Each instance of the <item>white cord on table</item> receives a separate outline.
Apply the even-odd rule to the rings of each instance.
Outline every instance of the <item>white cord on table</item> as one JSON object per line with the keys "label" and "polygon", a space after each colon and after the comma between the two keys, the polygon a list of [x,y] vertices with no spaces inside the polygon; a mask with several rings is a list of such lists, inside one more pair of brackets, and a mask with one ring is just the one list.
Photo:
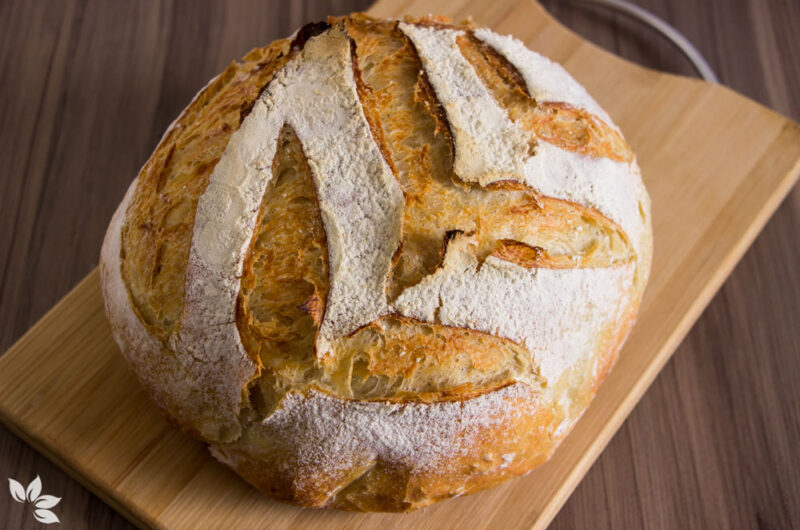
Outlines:
{"label": "white cord on table", "polygon": [[694,47],[688,39],[672,26],[663,20],[644,9],[625,0],[573,0],[580,2],[608,8],[622,13],[646,24],[661,34],[680,49],[680,50],[692,64],[702,78],[713,83],[719,83],[717,76],[698,50]]}

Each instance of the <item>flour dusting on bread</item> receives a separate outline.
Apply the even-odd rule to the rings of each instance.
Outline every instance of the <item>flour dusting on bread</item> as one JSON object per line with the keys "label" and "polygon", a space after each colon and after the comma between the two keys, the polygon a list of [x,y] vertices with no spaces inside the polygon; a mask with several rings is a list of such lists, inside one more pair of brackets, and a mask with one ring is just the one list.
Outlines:
{"label": "flour dusting on bread", "polygon": [[521,74],[527,86],[528,91],[532,98],[538,102],[560,102],[586,110],[605,121],[609,125],[614,125],[607,113],[588,93],[585,88],[572,78],[562,66],[539,54],[529,49],[520,41],[511,36],[499,35],[486,28],[475,28],[474,35],[479,39],[493,48],[505,57]]}
{"label": "flour dusting on bread", "polygon": [[[134,312],[129,295],[121,274],[121,232],[128,208],[136,189],[138,179],[134,179],[114,215],[105,236],[100,263],[100,276],[106,312],[115,339],[126,358],[137,367],[137,373],[140,379],[149,390],[154,400],[180,422],[209,440],[224,441],[240,436],[238,401],[240,390],[235,384],[218,386],[213,371],[199,371],[194,368],[195,361],[192,357],[172,354],[165,351],[165,347],[144,327],[139,316]],[[226,394],[224,386],[234,389]]]}
{"label": "flour dusting on bread", "polygon": [[[342,490],[342,484],[356,484],[376,468],[394,469],[397,500],[394,509],[407,509],[410,505],[431,502],[420,495],[415,478],[430,473],[458,473],[458,467],[466,466],[476,476],[507,476],[528,458],[522,448],[530,444],[526,437],[543,434],[529,431],[529,418],[539,416],[542,403],[539,389],[517,383],[471,399],[428,403],[389,403],[378,401],[348,401],[314,390],[304,394],[291,392],[285,396],[278,411],[258,424],[254,424],[242,438],[233,443],[215,447],[213,451],[216,457],[257,482],[264,478],[251,475],[253,458],[273,459],[278,452],[281,461],[273,463],[291,478],[286,499],[297,501],[300,496],[308,505],[319,506],[331,505],[352,510],[352,487]],[[425,491],[426,495],[447,497],[462,494],[464,485],[445,483],[439,486],[440,491]],[[487,432],[493,433],[499,443],[496,452],[486,452],[484,438]],[[307,491],[314,491],[313,496],[303,497]],[[287,480],[276,476],[275,481]]]}
{"label": "flour dusting on bread", "polygon": [[349,39],[339,25],[329,31],[310,40],[303,52],[303,62],[297,62],[296,71],[287,69],[283,90],[274,96],[273,112],[283,112],[302,143],[317,184],[320,205],[330,251],[331,282],[325,315],[320,330],[321,340],[328,340],[352,332],[387,312],[386,281],[393,256],[400,242],[400,226],[404,204],[401,190],[373,137],[360,102],[354,78]]}
{"label": "flour dusting on bread", "polygon": [[427,321],[437,320],[446,325],[470,328],[505,337],[524,344],[529,349],[545,381],[553,385],[577,362],[595,350],[598,332],[617,320],[628,301],[624,293],[632,278],[633,267],[629,264],[606,268],[558,269],[536,268],[529,269],[489,256],[482,264],[478,262],[471,247],[473,242],[469,236],[461,235],[449,244],[442,267],[419,284],[404,291],[394,305],[402,314]]}
{"label": "flour dusting on bread", "polygon": [[636,163],[619,162],[604,158],[596,158],[562,149],[547,142],[541,142],[537,145],[535,155],[526,159],[524,169],[525,183],[544,195],[573,201],[596,209],[615,222],[624,230],[636,251],[641,251],[642,242],[641,238],[645,225],[645,220],[640,216],[639,201],[644,190]]}

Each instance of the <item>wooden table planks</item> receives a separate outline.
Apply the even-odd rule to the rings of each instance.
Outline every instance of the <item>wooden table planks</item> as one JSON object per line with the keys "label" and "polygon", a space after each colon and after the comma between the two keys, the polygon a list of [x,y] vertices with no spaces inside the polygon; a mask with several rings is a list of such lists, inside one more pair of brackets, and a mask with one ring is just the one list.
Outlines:
{"label": "wooden table planks", "polygon": [[[713,207],[721,203],[732,204],[727,213],[727,217],[725,219],[725,223],[719,227],[720,229],[717,234],[713,231],[709,232],[708,235],[713,236],[718,240],[716,244],[722,246],[729,245],[731,241],[726,241],[724,237],[732,235],[731,233],[741,229],[742,225],[737,225],[737,221],[742,221],[741,216],[738,215],[738,209],[737,205],[746,204],[750,201],[763,199],[765,195],[763,194],[769,195],[769,191],[757,185],[752,188],[741,188],[738,190],[726,190],[719,194],[715,194],[711,197],[706,198],[711,201]],[[50,230],[44,230],[40,227],[31,234],[35,237],[30,238],[34,242],[32,250],[29,247],[29,252],[36,256],[52,258],[48,260],[42,260],[45,261],[41,265],[37,264],[34,266],[44,269],[49,266],[49,267],[53,268],[52,262],[59,257],[58,251],[49,246],[42,244],[47,241],[48,238],[53,238],[52,232],[54,231],[53,228],[57,228],[56,233],[59,233],[64,236],[68,241],[70,237],[74,238],[73,228],[68,225],[64,226],[58,226],[52,219],[49,226]],[[94,393],[105,388],[119,389],[120,386],[124,384],[126,380],[122,374],[122,372],[118,373],[114,370],[114,366],[116,366],[113,361],[109,361],[110,363],[106,368],[98,367],[108,371],[112,376],[104,375],[106,383],[101,381],[99,385],[95,387],[90,384],[83,389],[90,394]],[[76,144],[80,147],[83,146],[87,151],[91,148],[85,147],[86,141],[82,142],[76,140],[71,142],[70,140],[61,139],[54,148],[51,149],[49,154],[51,158],[55,158],[55,161],[51,160],[47,161],[47,165],[55,164],[55,166],[59,168],[58,164],[63,162],[64,158],[69,161],[70,157],[69,153],[64,154],[66,149],[63,145],[72,145]],[[514,507],[515,505],[524,504],[525,502],[529,502],[529,498],[527,494],[514,495],[513,493],[506,492],[500,493],[501,489],[491,496],[492,499],[496,499],[496,495],[501,495],[503,503],[493,505],[497,507],[504,506]],[[180,50],[184,48],[188,48],[190,44],[184,44],[178,39],[174,35],[174,26],[167,31],[167,30],[154,31],[153,34],[157,36],[160,35],[165,38],[168,43],[169,49],[178,54],[174,51],[176,48]],[[780,522],[790,520],[786,519],[791,515],[790,510],[793,508],[785,508],[782,516],[779,509],[772,513],[768,512],[758,514],[762,521],[776,521]],[[91,38],[76,37],[75,39],[79,42],[72,47],[68,46],[66,47],[68,51],[79,51],[83,50],[88,56],[90,53],[96,53],[99,55],[103,55],[98,52],[93,51],[91,44]],[[113,167],[112,161],[123,163],[129,162],[133,157],[130,152],[117,150],[119,151],[115,154],[119,154],[129,158],[124,158],[121,162],[117,156],[117,160],[107,160],[103,163],[108,167],[98,166],[97,164],[88,164],[88,168],[89,170],[94,169],[99,171],[103,169],[107,169],[109,167]],[[80,166],[81,160],[85,164],[84,159],[89,157],[76,157],[80,160],[72,160],[72,167],[68,163],[64,173],[73,175],[76,174],[80,175],[83,170],[84,174],[87,170],[87,167]],[[730,160],[726,160],[721,167],[711,169],[716,170],[724,170],[732,168],[735,170],[740,167],[742,159],[736,157],[742,153],[730,153]],[[779,166],[780,161],[768,160],[761,160],[756,162],[752,169],[758,174],[763,171],[767,173],[775,169],[769,165],[772,164],[778,164]],[[86,11],[82,6],[77,6],[75,10],[66,14],[70,16],[81,17],[80,21],[88,27],[87,31],[91,34],[91,31],[99,31],[95,26],[94,28],[86,21],[91,19],[80,10],[83,9]],[[117,132],[112,129],[111,133],[113,141],[109,141],[108,139],[100,138],[95,138],[100,140],[101,145],[110,143],[119,142],[136,136],[130,132],[126,133],[130,136],[126,138],[125,134]],[[52,115],[58,115],[59,111],[56,104],[51,101],[50,106],[47,106],[48,98],[44,97],[44,104],[40,110],[43,117],[42,119],[47,119],[48,115],[48,111]],[[5,308],[6,293],[10,291],[18,297],[20,296],[17,291],[11,289],[19,289],[15,286],[9,287],[11,284],[5,278],[14,277],[8,274],[8,269],[4,269],[3,297],[4,303],[3,307]],[[634,136],[638,138],[641,134],[646,133],[652,137],[655,137],[655,132],[650,132],[646,127],[635,132],[629,129],[630,125],[627,123],[623,122],[622,125],[629,137],[633,138]],[[183,64],[175,68],[176,72],[172,72],[176,77],[180,78],[188,76],[191,77],[193,74],[191,67],[192,65]],[[44,204],[46,206],[50,204],[58,204],[58,197],[54,195],[52,191],[45,193],[44,201],[40,199],[40,204]],[[97,463],[99,468],[102,469],[102,466],[113,466],[114,463],[113,458],[105,460],[105,462],[101,456],[95,456],[92,460],[93,464]],[[163,496],[159,495],[155,484],[150,488],[145,488],[154,502]],[[213,474],[213,470],[209,470],[203,465],[200,472],[195,476],[195,480],[200,480],[202,484],[202,477],[207,477],[209,473]],[[789,269],[788,274],[784,274],[784,278],[788,278],[789,283],[789,287],[795,286],[795,294],[797,291],[796,286],[796,275],[792,276],[793,271]],[[156,109],[154,113],[162,115],[166,112],[161,108],[163,104],[159,102],[155,107],[144,104],[139,108]],[[170,13],[168,9],[166,13],[147,14],[151,22],[159,19],[159,17],[168,15],[174,17],[175,13]],[[197,21],[190,16],[188,22],[180,22],[176,25],[180,28],[181,23],[185,23],[188,27],[184,26],[182,30],[186,31],[191,30],[193,26]],[[498,4],[496,3],[489,6],[489,10],[484,16],[488,17],[492,16],[492,13],[496,13],[503,14],[499,8],[498,10]],[[34,162],[34,166],[29,170],[35,174],[38,171],[46,174],[47,168],[48,167],[40,168],[35,167],[35,162],[39,159],[35,156],[30,157]],[[729,261],[736,256],[736,254],[742,250],[734,245],[729,251],[727,257]],[[177,96],[173,96],[177,103],[173,110],[173,114],[185,101],[191,93],[182,99]],[[102,186],[97,186],[96,182],[98,179],[96,175],[91,175],[94,180],[87,178],[87,182],[90,184],[95,183],[91,189],[91,191],[96,191],[98,187],[102,190]],[[788,354],[792,353],[791,347],[795,347],[794,352],[797,352],[796,345],[796,335],[794,343],[791,339],[792,335],[788,335],[790,337],[789,342],[783,345],[788,347],[789,349]],[[314,515],[297,516],[299,519],[295,522],[308,522],[311,520],[316,520]],[[174,87],[170,88],[170,80],[162,82],[162,89],[167,93],[169,98],[170,91],[174,89]],[[33,276],[32,273],[27,270],[22,273],[17,272],[25,268],[17,265],[16,268],[18,277]],[[796,436],[796,422],[793,426],[790,419],[788,426],[784,425],[784,431],[788,431],[791,436],[792,434],[792,428],[794,428],[794,435]],[[606,511],[615,512],[615,506],[621,502],[611,501],[606,507]],[[170,512],[168,509],[165,516],[167,520],[176,520],[171,518],[180,516],[180,514],[175,512]],[[90,415],[84,417],[87,426],[97,425],[96,418],[93,421]],[[157,134],[163,127],[166,123],[158,123],[153,126],[153,134]],[[95,223],[94,230],[101,232],[108,217],[100,223]],[[745,232],[740,232],[744,237],[738,241],[740,241],[739,246],[746,244],[749,236],[751,236]],[[33,291],[37,290],[46,292],[47,284],[43,285],[39,284],[40,285],[33,285]],[[779,489],[778,492],[780,494],[786,491],[791,491],[792,485],[790,482],[787,487],[784,480],[784,489]],[[203,499],[195,497],[197,492],[191,494],[191,487],[189,490],[190,493],[186,493],[189,499],[198,501]],[[95,18],[98,20],[105,20],[105,17],[110,13],[95,13]],[[767,469],[768,473],[778,476],[782,473],[780,469]],[[41,303],[42,297],[40,297],[29,300],[24,303],[31,304]],[[647,497],[649,490],[643,487],[638,490],[640,495]],[[157,469],[169,462],[160,462],[156,461],[154,467],[145,469]],[[546,39],[545,45],[549,43],[552,44],[552,34],[547,34],[542,37]],[[159,448],[161,443],[169,445],[171,443],[177,443],[175,442],[171,442],[169,439],[163,442],[160,441],[154,442]],[[62,243],[62,247],[60,248],[60,252],[68,252],[70,248],[69,246]],[[667,462],[661,466],[662,470],[669,470],[671,466],[671,462]],[[134,116],[130,121],[135,125],[139,124],[147,120],[136,120]],[[589,87],[592,91],[599,95],[598,90],[603,90],[602,86],[598,87]],[[42,150],[41,144],[46,144],[47,142],[39,140],[38,142],[33,142],[40,144],[33,146],[38,148],[38,150]],[[675,260],[675,263],[680,263],[680,257],[669,254],[671,259]],[[749,498],[758,501],[764,501],[757,495],[752,495],[752,492]],[[462,517],[467,517],[471,515],[469,510],[463,510],[461,514]],[[585,517],[591,517],[594,513],[590,510],[584,510]],[[122,91],[124,87],[119,86],[119,82],[116,86],[111,82],[112,88]],[[702,188],[695,189],[685,190],[692,193],[703,192]],[[764,142],[764,145],[769,144],[771,139],[767,138],[761,138],[758,140]],[[729,123],[720,123],[720,128],[724,130],[729,127]],[[450,517],[445,519],[447,522],[456,522],[460,519]],[[724,340],[726,333],[718,333],[716,338]],[[69,41],[70,39],[59,34],[58,42],[65,40]],[[135,146],[130,150],[136,152],[141,150],[141,141],[138,147]],[[617,115],[612,105],[608,104],[608,101],[603,103],[607,103],[613,115]],[[659,470],[657,469],[652,472],[652,477],[659,477]],[[230,19],[220,25],[224,28],[229,27]],[[789,297],[789,302],[786,308],[788,310],[792,309],[791,303],[793,298]],[[117,178],[117,182],[124,182],[126,178],[124,175]],[[738,318],[740,319],[730,319],[739,322],[747,323],[747,319]],[[51,432],[51,436],[56,436],[64,430],[60,431],[56,430]],[[156,119],[155,121],[161,120],[165,122],[168,118],[168,116],[163,116]],[[26,308],[23,302],[22,311],[20,312],[30,311],[30,305]],[[149,147],[145,146],[144,152],[140,160],[143,160],[146,156],[146,152]],[[779,432],[781,425],[777,423],[773,432]],[[54,184],[56,188],[60,182],[54,182],[52,180],[46,184],[50,185]],[[74,100],[70,100],[67,97],[67,102],[74,106],[77,102]],[[638,144],[634,143],[634,147],[641,152],[642,147]],[[252,499],[254,506],[258,505],[260,499]],[[674,425],[679,425],[680,418],[676,419],[673,418]],[[342,517],[332,517],[332,519],[337,521],[342,519],[346,514],[343,514]],[[135,46],[136,42],[135,39],[128,39],[132,41],[127,44]],[[197,53],[203,52],[204,54],[208,50],[201,47],[201,48]],[[681,214],[685,212],[668,212],[672,215]],[[228,37],[228,46],[230,40],[236,40],[237,37]],[[64,60],[63,57],[69,54],[66,52],[62,52],[61,60]],[[617,81],[615,79],[608,79],[608,82],[612,84]],[[60,269],[60,273],[65,276],[69,273]],[[780,288],[775,291],[777,297],[780,297]],[[93,261],[96,257],[89,255],[89,262]],[[648,181],[648,183],[651,187],[651,193],[654,193],[652,186],[655,185]],[[656,244],[661,248],[664,245],[657,240]],[[96,122],[104,123],[100,118],[95,118]],[[79,36],[84,34],[78,31],[73,34]],[[83,49],[81,43],[86,40],[90,41],[88,44],[83,44]],[[745,490],[743,498],[748,499],[747,492]],[[66,116],[73,120],[79,118],[76,116],[71,116],[73,117]],[[19,186],[20,182],[7,181]],[[233,56],[241,52],[237,51],[238,52],[228,55],[228,57]],[[134,13],[135,16],[143,15],[146,13]],[[670,323],[673,324],[681,324],[677,320]],[[704,393],[697,394],[702,397],[707,397]],[[491,504],[495,501],[488,501],[483,504]],[[656,519],[657,522],[664,522],[664,519]],[[84,126],[93,125],[90,120],[88,124],[84,124]],[[114,437],[112,436],[109,441],[114,443]],[[743,304],[740,304],[740,307],[746,307],[747,303]],[[779,517],[783,517],[783,519],[779,518],[775,519],[776,512]],[[751,124],[752,126],[758,125],[757,121]],[[673,439],[681,437],[677,435],[673,435]],[[197,83],[194,87],[199,86],[203,81]],[[712,281],[718,281],[718,278],[711,278]],[[64,397],[60,394],[55,394],[56,397]],[[58,44],[55,44],[55,49],[59,50]],[[670,265],[670,261],[666,261],[666,266]],[[91,298],[87,298],[87,303],[91,302]],[[769,339],[762,341],[765,343],[769,343]],[[173,36],[168,38],[163,35],[173,35]],[[454,503],[464,503],[461,501],[454,501]],[[10,135],[7,129],[3,132]],[[731,333],[735,333],[735,329],[731,329]],[[114,488],[120,485],[118,484],[113,484]],[[471,521],[471,519],[461,519],[465,521]],[[226,30],[217,30],[220,31],[224,34]],[[143,67],[139,63],[138,68],[140,69]],[[73,81],[73,84],[78,85],[77,81]],[[210,34],[214,35],[213,31],[209,30]],[[57,98],[54,101],[64,101]],[[5,243],[5,240],[0,240],[0,243]],[[493,492],[490,492],[486,494],[481,495],[486,496]],[[17,517],[21,521],[23,520],[21,516]],[[436,518],[428,518],[432,520],[427,522],[431,522]],[[31,514],[27,513],[28,518],[29,520]],[[618,367],[618,370],[615,370],[615,374],[618,372],[620,367]],[[647,438],[647,436],[640,436],[640,438]],[[24,481],[25,479],[20,477],[16,477]],[[48,481],[44,481],[47,488]],[[18,510],[17,514],[22,514],[22,512]],[[232,490],[229,491],[235,491],[235,484]],[[208,77],[212,74],[210,73],[204,77]],[[658,482],[655,480],[651,479],[651,482]],[[642,521],[645,521],[644,516],[642,516]],[[114,10],[107,8],[109,12]],[[521,16],[519,20],[525,20]],[[65,76],[62,80],[67,78],[70,76]],[[169,429],[166,433],[172,433]],[[178,469],[184,469],[180,465]],[[669,475],[669,472],[661,474]],[[658,507],[654,511],[659,512]],[[95,9],[95,11],[101,11],[103,10]],[[92,80],[96,81],[98,79],[92,78]],[[478,499],[478,497],[474,497],[471,499]],[[224,42],[227,40],[223,38],[222,41]],[[75,97],[78,99],[78,104],[80,103],[79,98]],[[791,246],[788,252],[792,251]],[[208,499],[209,502],[215,499]],[[739,522],[746,521],[746,520],[739,520]],[[80,53],[77,58],[81,58]],[[109,97],[107,93],[104,97]],[[123,108],[121,112],[126,112]],[[86,224],[91,226],[91,222]],[[745,298],[744,302],[747,302],[746,296]],[[130,398],[135,400],[135,396]],[[180,434],[176,436],[180,439]],[[5,187],[6,182],[2,183]],[[649,510],[653,511],[652,506]],[[651,284],[651,289],[653,288],[653,284]],[[202,456],[202,450],[199,454]],[[607,514],[603,514],[606,516],[610,518]],[[623,519],[629,521],[630,523],[630,519]],[[673,240],[668,243],[672,244]],[[298,512],[301,513],[309,513],[307,512]],[[222,56],[222,52],[218,55]],[[568,67],[569,65],[569,61],[567,61]],[[154,141],[153,137],[150,141]],[[643,148],[647,149],[647,145]],[[718,203],[713,201],[721,201]],[[658,220],[658,212],[657,214],[657,222]],[[16,271],[12,270],[12,274]],[[4,313],[4,321],[5,319],[5,311]],[[764,385],[756,385],[760,387]],[[698,403],[698,405],[702,405],[702,403]],[[695,466],[695,468],[703,466]],[[765,505],[769,506],[769,502]],[[713,518],[710,522],[714,522]],[[474,14],[477,11],[473,10]],[[19,211],[24,211],[21,208]],[[705,223],[709,222],[706,219]],[[785,418],[783,423],[786,423]],[[650,455],[651,459],[654,456]],[[697,473],[696,468],[694,473]],[[712,499],[715,496],[711,495]],[[61,159],[59,161],[59,154]],[[43,190],[45,188],[42,184]],[[770,210],[768,208],[764,211]],[[11,247],[16,246],[12,244]],[[564,47],[560,50],[563,51]],[[58,219],[55,215],[54,218]],[[218,11],[224,11],[223,9]],[[274,21],[270,21],[271,24]],[[677,120],[680,117],[676,117]],[[660,132],[657,129],[656,132]],[[703,162],[701,159],[699,162]],[[733,202],[729,201],[733,199]],[[15,265],[13,262],[11,265]],[[795,283],[791,283],[793,280]],[[686,295],[690,297],[690,294]],[[775,313],[779,315],[779,312]],[[64,366],[70,366],[68,364]],[[34,375],[30,376],[34,378]],[[57,398],[56,401],[60,401]],[[689,471],[693,471],[690,468]],[[780,508],[779,504],[777,508]],[[700,272],[703,273],[702,269]],[[797,440],[796,437],[793,439]],[[705,496],[708,497],[707,493]],[[96,253],[96,248],[94,250]],[[35,238],[38,237],[38,240]],[[608,89],[607,85],[606,89]],[[112,203],[111,207],[113,207]],[[711,344],[713,344],[712,340]],[[581,425],[583,425],[583,421]],[[169,435],[167,435],[168,439]]]}

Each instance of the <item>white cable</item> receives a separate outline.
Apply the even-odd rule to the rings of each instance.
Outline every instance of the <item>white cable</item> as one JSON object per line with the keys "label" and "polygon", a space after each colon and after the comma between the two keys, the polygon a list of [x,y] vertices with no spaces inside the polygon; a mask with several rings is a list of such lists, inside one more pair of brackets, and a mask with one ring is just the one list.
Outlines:
{"label": "white cable", "polygon": [[713,83],[719,83],[717,76],[698,50],[694,47],[688,39],[672,26],[663,20],[644,9],[625,0],[572,0],[579,2],[608,8],[622,13],[646,24],[661,34],[680,49],[680,50],[692,64],[702,78]]}

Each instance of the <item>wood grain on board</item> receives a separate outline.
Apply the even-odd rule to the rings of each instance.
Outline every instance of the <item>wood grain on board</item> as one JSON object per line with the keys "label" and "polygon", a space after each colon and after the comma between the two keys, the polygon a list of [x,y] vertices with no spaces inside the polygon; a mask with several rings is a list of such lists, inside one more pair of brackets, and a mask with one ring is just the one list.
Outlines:
{"label": "wood grain on board", "polygon": [[[584,418],[549,463],[526,477],[477,495],[453,500],[410,515],[341,513],[300,510],[268,501],[208,457],[203,446],[170,427],[150,403],[115,349],[103,316],[95,272],[90,275],[0,359],[0,416],[11,429],[137,524],[177,527],[244,525],[277,528],[300,526],[433,528],[451,526],[516,527],[543,526],[553,516],[635,404],[798,175],[800,136],[796,125],[722,87],[652,72],[617,59],[567,32],[533,3],[512,1],[469,2],[380,2],[373,11],[384,16],[441,12],[461,18],[471,13],[476,21],[525,40],[529,46],[563,63],[611,113],[636,151],[653,201],[656,252],[653,272],[639,322],[616,367]],[[47,291],[74,277],[82,264],[68,261],[73,270],[60,268],[63,252],[79,253],[88,265],[96,260],[97,243],[117,199],[106,199],[128,182],[171,117],[192,96],[173,84],[177,78],[196,89],[231,57],[226,50],[244,45],[238,19],[219,6],[215,25],[203,27],[204,16],[164,4],[134,6],[128,15],[142,24],[118,35],[130,73],[149,72],[151,76],[109,77],[103,67],[113,66],[114,55],[93,39],[110,17],[123,15],[117,7],[66,2],[56,8],[40,7],[27,23],[42,30],[40,47],[14,58],[6,45],[0,49],[0,66],[28,77],[1,85],[14,99],[32,98],[23,90],[39,89],[34,123],[19,118],[32,109],[3,105],[4,118],[29,125],[1,130],[5,157],[13,145],[27,145],[29,157],[9,156],[8,173],[40,175],[40,194],[24,194],[16,219],[65,206],[51,187],[74,186],[73,197],[86,208],[102,200],[104,208],[79,218],[82,224],[61,223],[54,213],[48,223],[21,224],[0,239],[0,248],[12,250],[25,243],[36,264],[11,259],[3,269],[3,334],[46,298]],[[254,23],[275,37],[287,32],[287,20],[304,16],[291,8],[280,16]],[[100,103],[79,88],[87,84],[102,88],[101,96],[117,104],[100,112],[80,112]],[[211,71],[199,72],[185,58],[190,45],[201,47],[191,53],[212,57]],[[92,133],[48,137],[36,124],[49,123],[55,136],[64,121]],[[17,177],[2,180],[2,196],[15,196],[27,184]],[[757,520],[784,522],[797,515],[785,507],[783,512],[757,514]],[[22,1],[0,5],[0,20],[14,20]],[[80,76],[62,65],[91,57],[96,59]],[[650,422],[680,414],[651,406]],[[717,503],[726,486],[719,484],[702,502]],[[46,283],[29,280],[41,269],[55,270]],[[589,505],[575,521],[592,521],[599,513]],[[790,417],[782,428],[797,440],[797,422]],[[627,505],[623,498],[605,502],[606,513]],[[705,403],[683,404],[680,393],[667,403],[701,409]],[[30,513],[13,505],[20,523],[28,524]],[[761,389],[770,372],[756,375],[754,386]],[[66,177],[86,179],[84,183],[57,179],[53,167]],[[653,439],[646,425],[634,442]],[[24,68],[48,58],[50,69]],[[104,117],[117,112],[126,128]],[[17,302],[15,314],[7,313],[6,299]],[[766,503],[752,491],[743,492],[756,503]],[[690,422],[689,439],[702,427]],[[659,486],[657,469],[647,486]],[[702,463],[691,471],[702,481]],[[224,46],[209,48],[212,38],[224,42]],[[773,466],[782,465],[785,454],[778,453]],[[664,419],[680,430],[680,419]],[[622,520],[635,525],[636,513]],[[121,92],[130,100],[112,99]],[[90,230],[96,239],[79,236]],[[182,44],[184,34],[195,38]]]}

